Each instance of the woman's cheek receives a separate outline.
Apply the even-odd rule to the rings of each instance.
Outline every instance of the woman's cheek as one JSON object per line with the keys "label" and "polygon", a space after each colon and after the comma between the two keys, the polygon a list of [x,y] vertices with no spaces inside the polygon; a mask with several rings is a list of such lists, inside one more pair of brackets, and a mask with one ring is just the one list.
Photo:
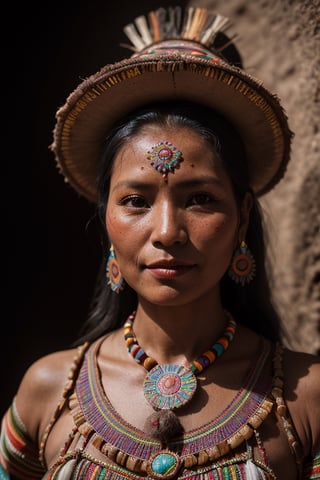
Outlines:
{"label": "woman's cheek", "polygon": [[140,235],[141,230],[142,230],[140,225],[137,221],[137,219],[129,215],[122,215],[116,210],[110,210],[106,212],[106,229],[111,242],[117,245],[118,249],[123,244],[127,249],[126,245],[128,240],[133,241],[138,234]]}
{"label": "woman's cheek", "polygon": [[227,249],[233,248],[237,238],[237,222],[235,217],[226,215],[217,215],[214,222],[208,222],[207,226],[202,230],[207,230],[208,234],[207,240],[208,244],[216,244],[217,248],[222,242],[222,246]]}
{"label": "woman's cheek", "polygon": [[[205,230],[211,234],[212,236],[223,235],[227,232],[233,232],[233,225],[235,229],[236,222],[235,222],[233,217],[220,213],[216,213],[212,219],[203,222],[201,226],[202,230]],[[199,224],[197,227],[199,228]]]}
{"label": "woman's cheek", "polygon": [[119,221],[119,217],[116,213],[115,211],[107,210],[106,215],[106,228],[110,239],[118,235],[123,235],[122,222]]}

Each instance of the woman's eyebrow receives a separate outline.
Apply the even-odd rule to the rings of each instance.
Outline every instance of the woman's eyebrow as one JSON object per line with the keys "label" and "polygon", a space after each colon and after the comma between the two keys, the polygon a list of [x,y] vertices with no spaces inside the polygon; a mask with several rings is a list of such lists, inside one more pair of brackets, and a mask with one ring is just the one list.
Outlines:
{"label": "woman's eyebrow", "polygon": [[130,180],[123,180],[118,182],[117,182],[112,189],[112,191],[123,188],[127,188],[136,189],[138,190],[151,188],[152,184],[148,182],[144,181]]}

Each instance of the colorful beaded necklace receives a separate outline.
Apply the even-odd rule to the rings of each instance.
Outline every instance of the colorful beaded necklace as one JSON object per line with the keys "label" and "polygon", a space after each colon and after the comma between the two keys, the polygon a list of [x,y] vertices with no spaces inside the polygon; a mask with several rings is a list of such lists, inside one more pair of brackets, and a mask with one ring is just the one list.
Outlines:
{"label": "colorful beaded necklace", "polygon": [[135,361],[143,366],[148,372],[144,381],[144,394],[146,399],[155,410],[171,410],[179,408],[187,404],[193,396],[197,387],[197,380],[195,376],[210,365],[227,350],[234,337],[236,327],[236,323],[229,312],[226,312],[228,319],[227,325],[222,335],[210,349],[206,351],[191,363],[189,368],[179,365],[167,364],[161,365],[153,358],[147,355],[143,349],[139,344],[133,330],[133,324],[136,312],[133,312],[128,318],[124,325],[126,347]]}
{"label": "colorful beaded necklace", "polygon": [[167,449],[170,440],[183,434],[184,430],[179,419],[173,411],[187,404],[192,398],[197,388],[197,382],[196,375],[201,372],[210,365],[227,350],[234,337],[237,324],[227,311],[228,323],[222,335],[212,347],[201,355],[187,367],[173,364],[158,364],[156,360],[148,355],[139,344],[133,330],[133,325],[136,312],[133,312],[128,318],[124,325],[126,347],[135,361],[143,366],[148,372],[144,381],[144,396],[155,411],[147,420],[145,429],[150,436],[161,442],[162,450],[154,455],[150,460],[147,471],[150,476],[157,479],[171,479],[176,475],[180,467],[179,455]]}

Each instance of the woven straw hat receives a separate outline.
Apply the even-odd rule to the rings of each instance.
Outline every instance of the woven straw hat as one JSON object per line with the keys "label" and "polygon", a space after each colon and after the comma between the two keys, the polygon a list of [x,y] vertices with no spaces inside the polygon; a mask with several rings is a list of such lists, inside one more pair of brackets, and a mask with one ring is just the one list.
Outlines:
{"label": "woven straw hat", "polygon": [[[264,87],[261,81],[246,73],[241,66],[241,58],[234,44],[225,33],[229,25],[228,19],[205,9],[189,7],[183,12],[179,6],[150,12],[147,16],[136,17],[135,22],[123,28],[132,43],[133,54],[128,58],[106,66],[82,82],[67,99],[65,104],[57,112],[52,149],[61,172],[73,188],[92,202],[98,202],[97,181],[98,165],[102,154],[103,142],[112,128],[122,117],[139,108],[152,103],[171,100],[186,100],[210,107],[226,117],[240,133],[246,150],[251,187],[258,197],[271,190],[283,176],[289,160],[292,135],[287,122],[287,117],[277,97]],[[231,62],[228,50],[236,60]]]}

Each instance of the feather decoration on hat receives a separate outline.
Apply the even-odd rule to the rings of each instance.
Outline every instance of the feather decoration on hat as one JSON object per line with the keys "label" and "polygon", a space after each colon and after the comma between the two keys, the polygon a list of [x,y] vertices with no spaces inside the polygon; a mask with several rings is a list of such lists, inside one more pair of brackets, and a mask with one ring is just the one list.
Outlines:
{"label": "feather decoration on hat", "polygon": [[[127,37],[131,41],[132,45],[122,45],[138,53],[154,44],[167,40],[172,40],[176,39],[193,41],[201,44],[207,48],[219,52],[223,52],[226,48],[231,46],[234,52],[236,48],[233,43],[233,39],[226,36],[224,32],[230,27],[231,23],[229,19],[217,13],[210,12],[207,8],[199,7],[189,7],[184,10],[179,6],[174,7],[162,8],[149,12],[147,16],[139,16],[131,23],[125,26],[123,30]],[[236,62],[231,61],[231,63],[241,64],[241,59],[238,51],[236,51]]]}

